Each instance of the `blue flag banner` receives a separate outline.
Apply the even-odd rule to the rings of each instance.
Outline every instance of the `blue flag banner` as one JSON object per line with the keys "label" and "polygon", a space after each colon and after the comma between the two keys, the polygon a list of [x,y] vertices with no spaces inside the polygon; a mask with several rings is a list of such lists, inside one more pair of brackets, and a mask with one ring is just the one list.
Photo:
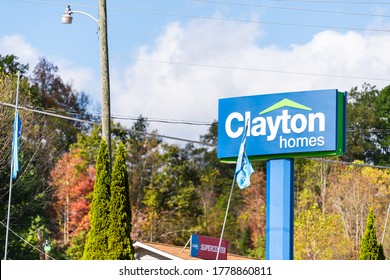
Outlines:
{"label": "blue flag banner", "polygon": [[15,115],[14,126],[14,132],[12,144],[12,179],[16,179],[18,171],[19,171],[19,162],[18,155],[19,145],[19,141],[21,134],[22,123],[19,115],[17,111]]}
{"label": "blue flag banner", "polygon": [[247,129],[245,129],[243,138],[241,143],[237,160],[237,163],[235,171],[236,179],[237,183],[240,188],[240,189],[244,189],[250,185],[250,179],[251,175],[254,171],[254,170],[247,156],[246,151],[246,133]]}

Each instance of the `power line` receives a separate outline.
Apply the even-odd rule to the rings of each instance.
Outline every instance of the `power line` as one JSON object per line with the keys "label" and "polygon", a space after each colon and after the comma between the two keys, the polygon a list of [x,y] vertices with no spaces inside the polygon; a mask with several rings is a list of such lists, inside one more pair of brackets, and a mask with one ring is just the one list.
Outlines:
{"label": "power line", "polygon": [[[58,111],[53,109],[40,109],[42,110],[33,109],[21,106],[17,107],[24,110],[61,118],[73,121],[82,122],[90,124],[100,124],[95,121],[84,120],[79,118],[70,117],[54,113],[52,113]],[[150,122],[162,123],[171,124],[189,125],[202,126],[211,126],[213,122],[183,120],[165,119],[154,118],[146,117],[147,121]],[[378,129],[374,128],[370,129],[348,129],[347,127],[347,132],[363,132],[361,131],[372,133],[390,133],[390,129]],[[137,121],[139,117],[129,116],[112,115],[111,118],[113,119],[126,120]],[[0,106],[1,105],[14,108],[16,105],[0,102]],[[157,134],[151,134],[154,136],[160,136]],[[167,138],[171,136],[163,136]],[[69,113],[74,115],[76,113]],[[98,117],[97,114],[93,116]],[[67,111],[63,113],[68,113]],[[191,140],[185,139],[191,141]]]}
{"label": "power line", "polygon": [[[160,123],[184,125],[205,126],[211,126],[213,122],[199,121],[185,120],[167,119],[148,117],[146,117],[147,121],[151,123],[155,122],[156,123]],[[74,121],[84,121],[83,119],[77,118],[68,117],[63,115],[55,114],[59,111],[58,109],[44,108],[40,108],[40,110],[23,107],[20,108],[24,108],[23,109],[52,116],[58,117],[60,116],[66,119]],[[379,129],[375,128],[367,129],[352,129],[346,128],[347,132],[358,132],[381,133],[390,133],[390,129]],[[140,118],[133,116],[115,115],[111,115],[111,119],[136,121]],[[63,113],[73,115],[79,115],[75,111],[74,113],[65,111],[66,110],[59,110]],[[0,105],[11,107],[14,107],[14,105],[6,103],[0,102]],[[91,121],[85,120],[86,123],[93,124],[98,124],[98,122]],[[93,117],[98,118],[98,115],[92,115]]]}
{"label": "power line", "polygon": [[325,29],[331,29],[348,30],[361,31],[384,32],[390,32],[390,30],[386,29],[366,28],[351,27],[347,27],[324,25],[305,24],[299,23],[279,22],[260,20],[240,19],[234,18],[214,17],[206,16],[202,16],[183,14],[174,13],[160,12],[141,10],[119,9],[112,8],[109,10],[117,11],[143,14],[165,16],[169,16],[189,18],[205,19],[210,20],[229,21],[236,22],[257,23],[275,25],[289,26],[296,27],[305,27]]}
{"label": "power line", "polygon": [[[20,109],[37,113],[46,115],[60,118],[74,121],[86,123],[91,124],[97,124],[97,123],[92,121],[75,118],[61,115],[53,113],[47,112],[42,111],[21,106],[18,106],[18,109]],[[0,102],[0,105],[15,108],[15,105],[2,102]]]}
{"label": "power line", "polygon": [[377,128],[369,129],[348,129],[347,127],[347,132],[361,132],[378,133],[390,133],[390,129],[375,129]]}
{"label": "power line", "polygon": [[[181,120],[165,119],[151,118],[149,117],[147,118],[148,122],[164,123],[171,124],[191,125],[198,126],[211,126],[212,124],[211,122],[195,121]],[[138,120],[138,117],[127,116],[111,115],[112,119],[125,120],[130,120],[134,121]]]}
{"label": "power line", "polygon": [[[15,232],[10,228],[8,228],[10,232],[11,232],[20,239],[26,243],[34,249],[40,253],[46,255],[46,253],[40,249],[30,243]],[[49,255],[48,256],[49,258],[53,260],[57,260],[55,259]],[[5,228],[6,226],[4,223],[0,221],[1,225],[3,225]]]}
{"label": "power line", "polygon": [[[229,21],[236,22],[257,23],[274,25],[278,25],[296,27],[304,27],[324,29],[349,30],[360,31],[383,32],[389,33],[390,30],[386,29],[369,28],[347,27],[337,26],[323,25],[305,24],[299,23],[279,22],[258,20],[240,19],[219,17],[203,16],[184,14],[164,12],[153,11],[141,10],[128,9],[114,8],[108,8],[108,10],[122,12],[126,12],[131,13],[152,15],[165,16],[176,17],[191,18],[212,20]],[[44,1],[26,0],[22,0],[25,2],[37,3],[41,4],[62,5],[66,5],[64,4],[56,3]],[[95,8],[97,7],[85,5],[76,5],[80,7],[91,8]]]}
{"label": "power line", "polygon": [[270,0],[268,1],[279,2],[283,2],[302,3],[312,3],[319,4],[323,3],[334,4],[350,4],[357,5],[355,4],[366,5],[390,5],[390,2],[380,2],[360,1],[342,1],[314,0]]}
{"label": "power line", "polygon": [[[58,111],[53,109],[45,109],[41,108],[41,110],[33,109],[21,106],[18,106],[20,109],[33,112],[55,117],[61,118],[73,121],[82,122],[89,124],[96,125],[100,123],[93,121],[85,120],[78,118],[70,117],[54,113],[52,113]],[[150,122],[162,123],[171,124],[188,125],[203,126],[211,126],[213,122],[183,120],[165,119],[154,118],[146,117],[147,121]],[[369,129],[348,129],[347,127],[347,132],[363,132],[361,131],[372,133],[389,133],[390,129],[375,129],[377,128]],[[126,120],[137,121],[139,117],[127,116],[112,115],[111,118],[113,119]],[[198,144],[200,143],[205,144],[205,143],[197,141],[187,139],[179,138],[174,137],[175,140],[181,139],[184,141],[193,141]],[[0,106],[1,105],[14,108],[16,106],[8,103],[0,102]],[[151,136],[158,136],[164,138],[168,138],[172,136],[161,135],[152,133]],[[98,117],[97,114],[93,116]],[[136,130],[130,130],[136,132]],[[63,113],[68,113],[67,111]],[[69,113],[74,114],[75,113]]]}
{"label": "power line", "polygon": [[[199,67],[210,68],[231,70],[244,71],[261,72],[282,74],[297,75],[315,76],[336,78],[364,80],[383,81],[389,82],[390,78],[386,78],[378,77],[380,78],[359,76],[345,75],[338,75],[322,73],[314,73],[306,72],[290,71],[271,69],[258,68],[248,67],[242,67],[226,65],[204,64],[200,63],[188,62],[173,61],[165,60],[149,59],[135,58],[128,58],[128,60],[139,62],[144,62],[166,64],[193,67]],[[85,53],[69,52],[65,52],[53,50],[48,50],[42,49],[46,52],[51,52],[67,54],[78,55],[82,56],[86,55]],[[7,46],[1,45],[0,47],[10,48],[15,49],[33,49],[31,48],[24,48],[13,46]]]}
{"label": "power line", "polygon": [[[127,131],[135,133],[143,134],[149,136],[163,138],[167,139],[181,141],[196,144],[213,147],[213,145],[211,144],[199,141],[182,138],[178,137],[170,136],[154,133],[150,133],[131,129],[124,129]],[[96,122],[75,118],[65,116],[34,109],[27,108],[22,106],[18,106],[18,109],[29,111],[36,113],[64,119],[85,123],[98,125],[100,123]],[[1,105],[14,108],[16,106],[15,105],[2,102],[0,102],[0,106]]]}
{"label": "power line", "polygon": [[333,160],[326,159],[320,158],[304,158],[307,160],[317,161],[320,162],[333,163],[345,165],[349,165],[363,167],[369,167],[381,169],[390,169],[390,166],[385,166],[366,164],[355,163]]}
{"label": "power line", "polygon": [[362,13],[354,12],[347,12],[331,10],[309,9],[307,8],[289,7],[274,6],[259,4],[242,3],[234,2],[221,1],[211,0],[193,0],[199,2],[211,3],[220,4],[235,5],[240,6],[255,7],[262,8],[277,9],[286,10],[301,11],[305,12],[326,13],[331,14],[350,15],[357,16],[378,17],[390,17],[389,15],[375,14]]}
{"label": "power line", "polygon": [[295,71],[288,71],[280,70],[266,69],[246,67],[242,67],[223,65],[218,65],[204,64],[187,62],[167,61],[161,60],[143,59],[139,58],[133,59],[129,58],[132,60],[143,62],[159,63],[177,65],[202,67],[211,68],[227,69],[234,70],[252,71],[259,72],[267,72],[271,73],[288,74],[300,75],[317,76],[327,77],[352,79],[367,80],[390,81],[390,78],[382,78],[366,77],[358,76],[342,75],[338,75],[318,73],[301,72]]}
{"label": "power line", "polygon": [[[127,131],[146,135],[148,136],[164,138],[181,141],[213,147],[217,147],[217,144],[211,144],[199,141],[191,140],[183,138],[165,135],[160,134],[156,133],[150,133],[136,130],[132,129],[124,129]],[[386,166],[366,164],[362,164],[350,162],[323,159],[319,158],[305,158],[310,160],[341,164],[350,165],[360,166],[371,167],[375,168],[390,169],[390,166]],[[98,124],[97,122],[93,122],[76,118],[72,118],[61,115],[59,115],[52,113],[48,113],[43,111],[27,108],[22,106],[18,106],[19,109],[30,111],[54,117],[66,119],[81,122],[92,124]],[[0,102],[0,105],[11,107],[15,107],[16,106],[11,104]]]}
{"label": "power line", "polygon": [[[156,137],[164,138],[174,140],[182,141],[195,144],[198,144],[211,147],[217,147],[217,145],[203,142],[199,141],[191,140],[183,138],[171,136],[163,135],[156,133],[151,133],[130,129],[124,129],[130,132],[137,133],[149,136]],[[365,164],[361,164],[334,160],[330,160],[319,158],[304,158],[308,160],[320,161],[324,162],[341,164],[348,165],[360,166],[385,169],[390,169],[390,166],[384,166]],[[72,118],[66,117],[62,115],[58,115],[53,113],[49,113],[33,109],[25,108],[27,107],[18,106],[19,109],[30,111],[55,117],[74,120],[75,121],[90,123],[94,124],[98,124],[97,122],[93,122],[76,118]],[[15,107],[15,105],[2,102],[0,102],[0,105],[11,107]]]}
{"label": "power line", "polygon": [[[274,2],[299,3],[310,3],[321,4],[325,3],[330,4],[347,4],[358,5],[356,4],[365,5],[390,5],[390,2],[382,2],[360,1],[344,1],[316,0],[267,0],[270,1]],[[23,2],[28,2],[44,4],[59,5],[63,6],[68,4],[68,2],[66,3],[61,3],[48,1],[28,0],[19,0]],[[75,6],[89,8],[96,8],[98,7],[92,5],[78,4],[72,4],[72,6]]]}

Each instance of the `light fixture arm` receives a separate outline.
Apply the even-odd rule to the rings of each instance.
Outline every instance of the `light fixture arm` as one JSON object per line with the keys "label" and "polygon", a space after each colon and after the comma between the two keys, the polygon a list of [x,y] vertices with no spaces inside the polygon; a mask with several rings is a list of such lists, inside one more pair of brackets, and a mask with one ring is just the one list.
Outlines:
{"label": "light fixture arm", "polygon": [[85,15],[89,17],[95,21],[95,22],[99,24],[99,20],[90,14],[82,11],[71,11],[72,13],[76,13]]}

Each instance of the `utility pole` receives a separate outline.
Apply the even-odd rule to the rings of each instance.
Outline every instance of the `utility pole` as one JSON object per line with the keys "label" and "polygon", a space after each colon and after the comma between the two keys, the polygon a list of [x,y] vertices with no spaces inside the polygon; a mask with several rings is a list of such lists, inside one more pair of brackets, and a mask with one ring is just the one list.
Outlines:
{"label": "utility pole", "polygon": [[108,42],[107,29],[107,15],[106,0],[99,0],[99,19],[97,19],[91,15],[85,12],[81,11],[72,11],[69,4],[67,7],[64,14],[61,18],[62,23],[67,24],[71,24],[73,19],[72,14],[77,13],[85,15],[91,18],[99,25],[100,37],[100,62],[101,74],[102,96],[102,110],[101,114],[102,130],[102,139],[105,140],[108,147],[109,158],[110,164],[110,169],[112,164],[111,145],[111,125],[110,120],[111,116],[110,107],[110,94],[109,71]]}
{"label": "utility pole", "polygon": [[110,94],[109,71],[108,43],[107,32],[107,15],[106,0],[99,0],[99,16],[100,38],[100,52],[101,68],[102,90],[102,139],[106,141],[108,148],[110,166],[112,165],[111,144],[111,125],[110,120],[111,116],[110,109]]}

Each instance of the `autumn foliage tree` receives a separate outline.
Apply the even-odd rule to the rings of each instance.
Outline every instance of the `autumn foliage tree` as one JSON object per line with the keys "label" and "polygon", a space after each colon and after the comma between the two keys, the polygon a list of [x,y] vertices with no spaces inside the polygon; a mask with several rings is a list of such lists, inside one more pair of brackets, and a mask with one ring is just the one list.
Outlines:
{"label": "autumn foliage tree", "polygon": [[91,207],[93,186],[95,179],[95,168],[88,165],[87,161],[77,148],[63,155],[59,160],[51,173],[51,178],[54,189],[54,198],[53,209],[55,213],[55,218],[59,226],[58,231],[63,237],[63,244],[68,244],[71,239],[82,231],[89,231],[89,211]]}
{"label": "autumn foliage tree", "polygon": [[251,175],[251,185],[242,191],[243,197],[243,208],[239,217],[238,220],[241,232],[248,235],[248,240],[245,240],[244,236],[241,237],[241,253],[244,255],[248,253],[253,257],[264,259],[265,257],[265,225],[266,227],[265,214],[266,188],[265,173],[262,171],[258,171]]}
{"label": "autumn foliage tree", "polygon": [[[354,244],[353,254],[356,259],[359,255],[359,249],[364,232],[366,223],[366,219],[370,206],[373,205],[377,210],[382,209],[381,214],[384,206],[388,205],[390,194],[390,186],[389,182],[390,174],[389,170],[380,170],[368,167],[349,166],[345,168],[336,176],[331,181],[329,189],[329,193],[332,204],[333,211],[339,214],[343,222],[343,229],[345,234]],[[362,162],[356,161],[357,164]]]}
{"label": "autumn foliage tree", "polygon": [[348,254],[350,245],[348,240],[342,230],[342,223],[338,214],[323,212],[316,201],[314,192],[308,189],[303,189],[299,195],[298,199],[296,215],[294,223],[294,259],[307,260],[330,259],[343,259]]}
{"label": "autumn foliage tree", "polygon": [[131,222],[132,221],[129,190],[129,183],[126,162],[126,152],[123,143],[120,143],[118,147],[115,162],[113,169],[111,185],[110,216],[110,222],[108,234],[108,245],[109,259],[118,260],[129,260],[134,259],[134,250],[130,236],[132,227]]}
{"label": "autumn foliage tree", "polygon": [[[51,81],[52,86],[44,95],[52,99],[52,103],[62,104],[53,108],[44,100],[42,88],[34,85],[43,85],[48,80],[40,79],[49,74],[50,68],[39,68],[42,75],[35,75],[35,70],[29,78],[27,74],[28,66],[20,64],[17,57],[12,55],[0,56],[0,101],[5,104],[15,104],[15,100],[17,84],[17,71],[20,70],[19,98],[20,114],[22,122],[22,135],[20,141],[19,157],[20,169],[17,180],[14,180],[12,196],[12,210],[10,218],[10,227],[17,235],[10,235],[8,245],[9,251],[7,255],[11,259],[34,259],[38,254],[33,246],[25,246],[25,240],[34,240],[31,244],[39,248],[42,244],[36,243],[37,227],[31,225],[39,219],[39,228],[46,228],[49,235],[43,236],[43,243],[47,239],[53,240],[57,236],[58,220],[51,217],[54,212],[50,211],[55,199],[52,192],[50,173],[55,166],[58,159],[65,153],[69,151],[69,146],[81,130],[87,127],[57,118],[22,109],[24,107],[41,110],[61,110],[61,113],[72,112],[74,117],[79,114],[87,115],[88,100],[82,96],[69,85],[58,79]],[[0,110],[0,220],[5,224],[7,217],[8,197],[14,112],[14,108],[1,104]],[[5,240],[5,227],[0,227],[0,239]],[[52,254],[62,254],[57,251],[58,247],[53,245]],[[4,241],[0,245],[0,251],[4,252]]]}

